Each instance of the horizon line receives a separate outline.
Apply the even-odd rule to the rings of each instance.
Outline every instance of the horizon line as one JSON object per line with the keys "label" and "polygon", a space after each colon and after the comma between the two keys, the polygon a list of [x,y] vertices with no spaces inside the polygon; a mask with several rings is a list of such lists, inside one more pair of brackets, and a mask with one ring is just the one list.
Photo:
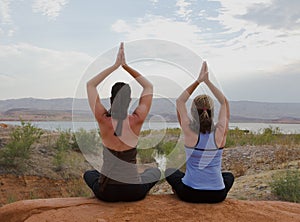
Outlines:
{"label": "horizon line", "polygon": [[[65,97],[61,97],[47,98],[29,97],[23,97],[19,98],[14,98],[4,99],[0,99],[0,102],[4,101],[13,100],[31,99],[34,100],[56,100],[73,99],[71,100],[78,99],[86,99],[88,98],[83,98]],[[258,103],[264,103],[281,104],[300,104],[300,100],[299,102],[276,102],[264,101],[246,100],[227,100],[230,102],[241,102]],[[176,99],[176,97],[160,98],[155,97],[152,99]],[[106,98],[100,98],[103,99],[109,99],[109,97],[104,97]],[[131,98],[133,99],[137,99],[139,98],[133,97]]]}

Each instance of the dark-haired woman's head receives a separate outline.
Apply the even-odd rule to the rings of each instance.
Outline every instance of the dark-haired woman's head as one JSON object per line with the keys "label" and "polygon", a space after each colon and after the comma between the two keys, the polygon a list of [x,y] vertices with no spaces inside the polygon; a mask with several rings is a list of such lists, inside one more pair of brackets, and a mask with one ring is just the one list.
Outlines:
{"label": "dark-haired woman's head", "polygon": [[127,116],[128,112],[128,108],[131,100],[131,90],[129,85],[123,82],[117,82],[112,86],[111,93],[110,101],[111,103],[111,116],[115,119],[120,120],[124,120]]}
{"label": "dark-haired woman's head", "polygon": [[198,133],[210,133],[213,129],[214,125],[213,120],[214,116],[214,103],[212,99],[212,98],[207,95],[200,95],[196,97],[195,97],[192,104],[191,109],[191,114],[193,119],[191,125],[191,129]]}
{"label": "dark-haired woman's head", "polygon": [[127,117],[129,105],[131,100],[131,90],[129,85],[123,82],[117,82],[112,86],[111,93],[110,101],[111,103],[111,108],[110,113],[113,119],[119,120],[119,121],[115,134],[120,135],[121,135],[122,126],[121,122]]}

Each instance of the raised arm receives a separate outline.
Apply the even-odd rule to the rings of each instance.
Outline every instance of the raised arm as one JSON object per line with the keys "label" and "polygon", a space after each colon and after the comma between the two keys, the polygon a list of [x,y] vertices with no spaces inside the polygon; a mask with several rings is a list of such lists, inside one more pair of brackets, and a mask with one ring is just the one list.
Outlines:
{"label": "raised arm", "polygon": [[137,71],[128,65],[126,63],[125,58],[125,54],[122,58],[122,67],[140,84],[143,88],[142,92],[140,96],[139,103],[138,107],[135,109],[134,114],[138,116],[140,120],[140,121],[144,121],[148,114],[151,107],[152,100],[153,94],[153,86],[151,82],[149,81]]}
{"label": "raised arm", "polygon": [[208,75],[208,71],[205,75],[200,78],[205,82],[205,83],[211,91],[216,98],[220,104],[220,108],[218,118],[218,122],[216,126],[215,137],[216,142],[218,147],[224,147],[226,142],[226,139],[228,128],[230,116],[229,104],[226,98],[220,90],[209,80]]}
{"label": "raised arm", "polygon": [[189,98],[194,91],[198,86],[200,84],[198,81],[194,81],[187,89],[185,89],[177,99],[176,102],[177,114],[178,120],[180,124],[183,129],[187,127],[189,127],[190,121],[187,110],[186,105],[186,103]]}
{"label": "raised arm", "polygon": [[204,81],[204,79],[199,77],[205,76],[204,75],[207,71],[207,66],[206,62],[203,62],[199,76],[196,81],[191,84],[187,89],[183,91],[176,101],[177,114],[178,120],[184,132],[187,133],[191,132],[189,125],[190,125],[190,121],[187,110],[186,105],[186,103],[189,98],[194,91],[198,86],[200,83]]}
{"label": "raised arm", "polygon": [[115,63],[111,66],[107,68],[94,77],[88,81],[86,86],[87,88],[87,92],[89,104],[92,111],[94,115],[98,122],[101,122],[102,118],[106,115],[107,111],[103,105],[100,100],[100,97],[97,90],[97,87],[101,82],[121,65],[122,59],[124,52],[123,43],[121,43]]}

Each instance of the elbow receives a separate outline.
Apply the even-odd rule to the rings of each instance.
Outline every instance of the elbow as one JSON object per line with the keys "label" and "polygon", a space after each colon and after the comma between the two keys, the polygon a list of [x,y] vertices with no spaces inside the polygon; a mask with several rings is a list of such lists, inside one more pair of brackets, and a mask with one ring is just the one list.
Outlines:
{"label": "elbow", "polygon": [[86,84],[87,89],[91,84],[89,80]]}
{"label": "elbow", "polygon": [[228,101],[226,97],[224,95],[224,102],[227,103],[228,103]]}
{"label": "elbow", "polygon": [[226,97],[224,97],[225,103],[226,106],[229,111],[229,103]]}
{"label": "elbow", "polygon": [[89,88],[94,86],[91,81],[91,80],[86,83],[86,88]]}
{"label": "elbow", "polygon": [[153,88],[154,88],[152,83],[148,82],[150,83],[146,86],[148,87],[145,87],[145,91],[147,91],[147,93],[152,94],[153,94]]}
{"label": "elbow", "polygon": [[184,103],[184,101],[182,99],[178,98],[176,100],[176,106],[178,107],[183,105]]}
{"label": "elbow", "polygon": [[184,102],[182,98],[180,97],[179,96],[176,100],[176,104],[179,103],[183,103]]}
{"label": "elbow", "polygon": [[151,89],[152,91],[153,89],[153,84],[152,83],[148,81],[147,88]]}
{"label": "elbow", "polygon": [[227,105],[228,103],[228,102],[225,96],[223,96],[223,98],[219,101],[221,105]]}
{"label": "elbow", "polygon": [[149,88],[153,93],[154,87],[152,83],[151,83],[150,83]]}

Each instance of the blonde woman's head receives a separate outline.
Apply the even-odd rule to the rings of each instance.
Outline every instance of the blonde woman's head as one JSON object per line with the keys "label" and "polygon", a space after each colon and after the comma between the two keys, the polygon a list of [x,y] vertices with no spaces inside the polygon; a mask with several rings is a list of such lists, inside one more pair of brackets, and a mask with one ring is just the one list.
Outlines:
{"label": "blonde woman's head", "polygon": [[200,95],[196,97],[195,97],[192,104],[191,109],[192,120],[191,125],[191,129],[195,131],[197,133],[209,133],[213,130],[214,126],[213,120],[214,110],[214,103],[212,99],[212,98],[207,95]]}

